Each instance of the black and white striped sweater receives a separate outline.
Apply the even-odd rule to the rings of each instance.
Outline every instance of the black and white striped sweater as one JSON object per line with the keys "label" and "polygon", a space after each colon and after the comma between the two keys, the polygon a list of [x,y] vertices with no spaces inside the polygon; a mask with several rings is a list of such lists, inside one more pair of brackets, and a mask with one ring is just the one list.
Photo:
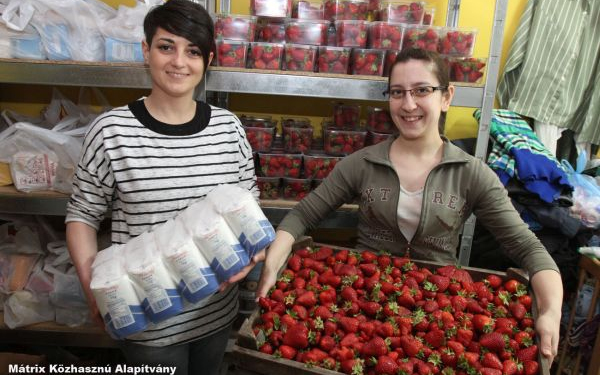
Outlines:
{"label": "black and white striped sweater", "polygon": [[[85,137],[82,154],[74,179],[72,196],[68,204],[66,221],[80,221],[98,229],[109,207],[112,215],[112,243],[121,244],[175,216],[193,202],[202,197],[219,184],[236,184],[249,190],[258,197],[251,149],[238,118],[229,111],[200,102],[193,121],[175,126],[162,123],[151,117],[141,99],[126,106],[116,108],[98,117],[91,125]],[[151,327],[146,331],[132,336],[127,340],[151,346],[163,346],[179,344],[209,335],[232,323],[237,313],[237,287],[235,286],[193,305],[187,304],[183,313]]]}

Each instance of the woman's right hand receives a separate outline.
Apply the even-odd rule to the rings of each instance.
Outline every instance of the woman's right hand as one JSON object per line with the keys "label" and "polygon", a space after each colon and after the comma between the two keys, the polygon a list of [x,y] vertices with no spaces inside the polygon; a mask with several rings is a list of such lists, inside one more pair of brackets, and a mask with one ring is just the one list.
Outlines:
{"label": "woman's right hand", "polygon": [[256,293],[256,298],[257,302],[260,297],[266,297],[269,291],[276,283],[278,272],[286,261],[295,240],[293,236],[287,232],[280,230],[276,231],[276,237],[272,244],[266,249],[266,258],[262,270],[261,275]]}

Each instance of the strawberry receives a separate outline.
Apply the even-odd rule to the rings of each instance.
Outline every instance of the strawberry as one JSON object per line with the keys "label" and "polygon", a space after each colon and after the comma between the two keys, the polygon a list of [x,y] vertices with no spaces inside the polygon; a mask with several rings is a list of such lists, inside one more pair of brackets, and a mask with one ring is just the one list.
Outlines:
{"label": "strawberry", "polygon": [[538,352],[538,348],[535,344],[528,347],[518,350],[516,354],[517,359],[518,359],[522,362],[529,360],[534,362],[537,358]]}
{"label": "strawberry", "polygon": [[437,287],[437,292],[442,293],[446,291],[450,283],[450,278],[440,275],[430,275],[427,279]]}
{"label": "strawberry", "polygon": [[347,287],[343,287],[342,292],[341,290],[340,297],[343,299],[347,301],[358,301],[358,296],[355,290],[350,286],[345,286]]}
{"label": "strawberry", "polygon": [[426,333],[424,338],[427,343],[432,347],[434,348],[438,348],[443,345],[444,345],[445,339],[445,332],[441,330],[437,329],[439,330],[433,330]]}
{"label": "strawberry", "polygon": [[384,355],[377,358],[377,362],[375,366],[375,371],[377,374],[396,375],[398,371],[398,364],[390,357]]}
{"label": "strawberry", "polygon": [[303,358],[303,363],[320,364],[325,358],[329,357],[327,353],[318,348],[313,348],[306,352]]}
{"label": "strawberry", "polygon": [[508,359],[503,361],[502,365],[503,365],[502,371],[503,375],[514,375],[518,373],[520,365],[516,365],[518,364],[512,359]]}
{"label": "strawberry", "polygon": [[312,306],[316,305],[317,301],[317,299],[314,292],[312,291],[305,291],[305,292],[299,295],[296,299],[296,303],[297,303],[308,308],[312,307]]}
{"label": "strawberry", "polygon": [[361,354],[367,358],[373,356],[377,357],[382,356],[388,353],[388,348],[383,338],[376,336],[364,344],[361,350]]}
{"label": "strawberry", "polygon": [[513,279],[509,279],[511,280],[507,280],[504,284],[504,288],[509,292],[513,294],[515,294],[519,289],[523,289],[524,287],[522,284],[517,281]]}
{"label": "strawberry", "polygon": [[378,335],[384,338],[394,336],[395,332],[394,331],[394,326],[388,321],[387,321],[383,323],[378,327],[377,326],[376,332]]}
{"label": "strawberry", "polygon": [[365,276],[369,277],[375,274],[378,270],[378,268],[376,264],[370,263],[366,263],[368,264],[361,264],[359,265],[359,269],[362,271]]}
{"label": "strawberry", "polygon": [[487,367],[483,367],[479,370],[481,374],[482,375],[503,375],[501,370],[499,369]]}
{"label": "strawberry", "polygon": [[499,288],[502,284],[502,280],[498,275],[492,274],[488,274],[490,275],[486,276],[485,281],[488,286],[494,290]]}
{"label": "strawberry", "polygon": [[280,353],[282,358],[289,359],[294,359],[297,353],[297,350],[290,346],[286,345],[282,345],[277,349]]}
{"label": "strawberry", "polygon": [[363,373],[364,364],[362,360],[360,359],[349,359],[342,361],[340,366],[343,373],[351,375],[362,375]]}
{"label": "strawberry", "polygon": [[380,310],[382,310],[382,306],[378,303],[373,301],[366,301],[364,302],[359,302],[360,307],[366,315],[370,316],[375,317]]}
{"label": "strawberry", "polygon": [[496,318],[496,320],[495,331],[504,334],[511,336],[516,326],[516,323],[514,319],[510,318],[498,317],[500,318]]}
{"label": "strawberry", "polygon": [[492,332],[490,333],[486,333],[481,336],[479,340],[480,344],[484,347],[490,350],[498,353],[505,348],[506,344],[505,338],[501,333],[497,332]]}
{"label": "strawberry", "polygon": [[353,47],[366,48],[368,27],[366,22],[362,21],[347,21],[341,20],[336,22],[336,45],[342,47]]}
{"label": "strawberry", "polygon": [[539,363],[534,360],[525,360],[523,363],[523,370],[524,375],[535,375],[538,373],[539,367]]}
{"label": "strawberry", "polygon": [[319,302],[323,305],[335,304],[337,300],[337,297],[335,289],[330,287],[326,285],[323,289],[319,295]]}
{"label": "strawberry", "polygon": [[358,331],[360,322],[356,318],[346,317],[341,317],[338,321],[338,323],[342,330],[343,330],[348,333],[354,333]]}
{"label": "strawberry", "polygon": [[481,364],[485,367],[495,368],[496,369],[501,370],[503,369],[503,365],[502,363],[496,354],[489,352],[483,354],[483,357],[481,361]]}
{"label": "strawberry", "polygon": [[449,349],[453,351],[454,354],[458,357],[464,353],[465,349],[462,343],[458,341],[449,340],[446,344]]}
{"label": "strawberry", "polygon": [[511,302],[508,307],[509,310],[512,316],[519,321],[523,319],[524,318],[527,311],[526,307],[522,304],[518,302]]}
{"label": "strawberry", "polygon": [[307,327],[303,323],[299,323],[289,326],[283,338],[283,344],[290,346],[297,349],[303,349],[309,346],[308,337],[309,332]]}
{"label": "strawberry", "polygon": [[473,320],[472,320],[474,328],[481,332],[489,332],[493,331],[495,323],[493,319],[489,316],[480,314],[477,314],[473,316]]}
{"label": "strawberry", "polygon": [[274,351],[272,346],[271,344],[266,342],[259,348],[259,351],[266,354],[273,354]]}
{"label": "strawberry", "polygon": [[410,357],[416,357],[419,353],[423,347],[423,343],[412,335],[401,336],[401,342],[402,348],[405,354]]}
{"label": "strawberry", "polygon": [[517,297],[519,303],[521,303],[524,307],[525,305],[526,310],[529,311],[531,310],[532,300],[531,296],[527,294],[525,294]]}

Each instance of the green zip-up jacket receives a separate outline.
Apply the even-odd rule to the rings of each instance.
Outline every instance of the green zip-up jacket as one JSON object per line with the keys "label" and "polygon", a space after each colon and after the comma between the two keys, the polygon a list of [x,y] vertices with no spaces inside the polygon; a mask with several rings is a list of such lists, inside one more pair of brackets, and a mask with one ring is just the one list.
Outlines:
{"label": "green zip-up jacket", "polygon": [[318,225],[321,220],[344,203],[351,202],[359,196],[358,225],[358,249],[383,250],[399,256],[408,253],[414,259],[439,261],[449,264],[456,264],[460,229],[472,212],[503,246],[503,250],[516,264],[528,271],[530,276],[541,270],[550,269],[558,271],[556,264],[541,243],[522,220],[510,202],[506,190],[492,170],[482,162],[466,153],[445,139],[442,161],[430,172],[425,183],[420,221],[413,239],[409,242],[402,234],[397,223],[397,209],[400,187],[400,181],[389,158],[389,152],[393,139],[362,149],[344,158],[318,188],[301,201],[284,219],[278,228],[297,238]]}

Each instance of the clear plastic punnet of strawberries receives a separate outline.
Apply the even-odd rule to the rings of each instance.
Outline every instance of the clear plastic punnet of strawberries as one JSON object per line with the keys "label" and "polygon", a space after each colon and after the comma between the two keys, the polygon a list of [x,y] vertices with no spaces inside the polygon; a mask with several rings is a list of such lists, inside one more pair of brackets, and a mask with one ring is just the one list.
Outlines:
{"label": "clear plastic punnet of strawberries", "polygon": [[291,366],[299,374],[381,374],[396,375],[427,374],[488,375],[522,375],[547,374],[548,370],[539,358],[537,340],[534,330],[535,302],[527,287],[527,279],[520,270],[510,269],[505,273],[488,270],[412,260],[408,257],[315,244],[296,246],[269,295],[258,300],[259,307],[242,326],[239,332],[238,346],[254,350],[255,356],[280,366]]}

